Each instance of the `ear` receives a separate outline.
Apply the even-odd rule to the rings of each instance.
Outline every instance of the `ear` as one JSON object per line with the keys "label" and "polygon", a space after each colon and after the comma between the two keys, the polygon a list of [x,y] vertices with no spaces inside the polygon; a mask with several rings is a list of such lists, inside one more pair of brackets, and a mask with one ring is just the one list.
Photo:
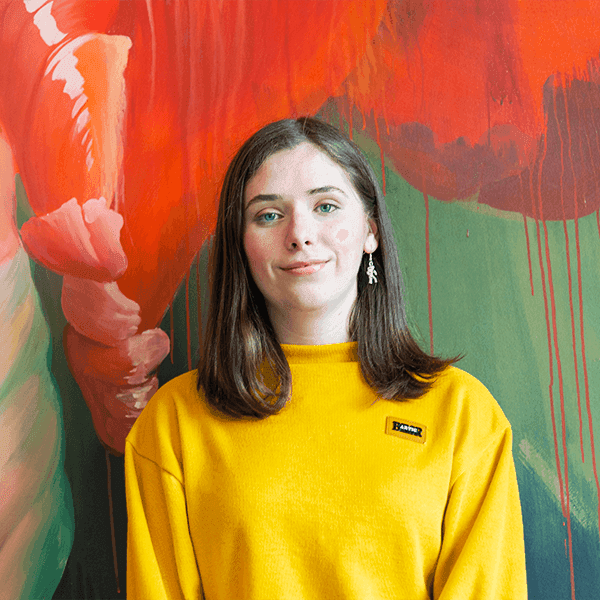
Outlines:
{"label": "ear", "polygon": [[374,219],[370,219],[368,222],[369,226],[369,232],[365,241],[364,247],[364,251],[369,254],[373,252],[377,249],[379,237],[378,232],[377,225]]}

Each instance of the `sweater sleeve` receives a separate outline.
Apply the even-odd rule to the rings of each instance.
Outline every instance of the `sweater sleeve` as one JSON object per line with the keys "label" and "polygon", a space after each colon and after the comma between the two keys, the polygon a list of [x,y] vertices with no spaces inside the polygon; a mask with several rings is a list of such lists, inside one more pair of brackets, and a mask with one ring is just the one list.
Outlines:
{"label": "sweater sleeve", "polygon": [[434,600],[526,600],[527,594],[522,517],[512,452],[512,431],[506,428],[503,436],[494,440],[470,466],[457,477],[451,489],[443,524],[443,541],[434,581]]}
{"label": "sweater sleeve", "polygon": [[151,460],[139,454],[128,439],[126,445],[125,460],[126,489],[128,518],[127,563],[127,596],[129,600],[197,600],[203,598],[200,579],[187,520],[187,509],[183,485],[179,479]]}

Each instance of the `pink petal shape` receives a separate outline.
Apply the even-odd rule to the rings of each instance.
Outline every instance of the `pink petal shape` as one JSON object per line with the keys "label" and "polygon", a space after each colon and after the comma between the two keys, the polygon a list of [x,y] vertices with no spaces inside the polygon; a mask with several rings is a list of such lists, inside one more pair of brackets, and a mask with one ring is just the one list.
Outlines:
{"label": "pink petal shape", "polygon": [[122,294],[115,282],[107,283],[101,283],[88,279],[83,279],[65,275],[63,282],[61,304],[67,321],[81,334],[105,345],[112,346],[136,334],[141,320],[139,305]]}
{"label": "pink petal shape", "polygon": [[138,416],[158,388],[158,380],[153,373],[169,351],[169,337],[161,330],[150,330],[108,348],[78,333],[70,324],[66,326],[63,337],[63,343],[69,366],[80,387],[91,414],[96,432],[103,445],[114,454],[120,455],[124,453],[125,439]]}
{"label": "pink petal shape", "polygon": [[77,357],[84,362],[84,373],[88,376],[106,380],[115,385],[122,386],[138,385],[147,382],[149,376],[169,353],[170,343],[168,335],[160,329],[152,329],[131,337],[110,347],[98,344],[94,344],[91,340],[85,343],[78,338]]}
{"label": "pink petal shape", "polygon": [[113,281],[123,275],[127,267],[127,260],[119,239],[123,221],[122,216],[105,206],[104,199],[90,199],[81,207],[74,197],[58,209],[42,217],[34,217],[26,222],[21,229],[21,236],[24,246],[31,257],[51,270],[60,274],[102,282]]}

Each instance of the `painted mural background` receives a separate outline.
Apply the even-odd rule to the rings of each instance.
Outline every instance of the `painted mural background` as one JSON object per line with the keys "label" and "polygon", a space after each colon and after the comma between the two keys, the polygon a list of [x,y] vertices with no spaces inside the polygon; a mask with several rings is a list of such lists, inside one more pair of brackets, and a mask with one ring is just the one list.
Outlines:
{"label": "painted mural background", "polygon": [[485,382],[513,424],[515,457],[524,516],[530,599],[596,598],[600,584],[599,480],[595,442],[600,436],[600,2],[548,0],[424,0],[322,1],[2,0],[0,7],[0,321],[3,351],[0,360],[0,564],[1,598],[124,598],[126,521],[121,451],[126,433],[158,385],[193,366],[207,297],[206,262],[219,182],[236,147],[263,123],[289,116],[314,113],[346,130],[365,151],[381,176],[398,243],[410,318],[425,347],[444,354],[465,353],[460,366]]}

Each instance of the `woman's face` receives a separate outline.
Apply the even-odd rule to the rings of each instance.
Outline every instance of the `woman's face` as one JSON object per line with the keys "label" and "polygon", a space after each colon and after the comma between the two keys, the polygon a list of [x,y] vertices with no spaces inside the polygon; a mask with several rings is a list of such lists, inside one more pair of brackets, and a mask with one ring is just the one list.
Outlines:
{"label": "woman's face", "polygon": [[364,252],[373,252],[377,247],[375,222],[368,220],[361,200],[350,181],[345,171],[315,146],[309,143],[303,143],[290,150],[281,151],[270,156],[247,184],[244,197],[244,247],[254,281],[265,298],[270,314],[285,314],[291,311],[317,311],[327,313],[352,305],[357,295],[357,274]]}

